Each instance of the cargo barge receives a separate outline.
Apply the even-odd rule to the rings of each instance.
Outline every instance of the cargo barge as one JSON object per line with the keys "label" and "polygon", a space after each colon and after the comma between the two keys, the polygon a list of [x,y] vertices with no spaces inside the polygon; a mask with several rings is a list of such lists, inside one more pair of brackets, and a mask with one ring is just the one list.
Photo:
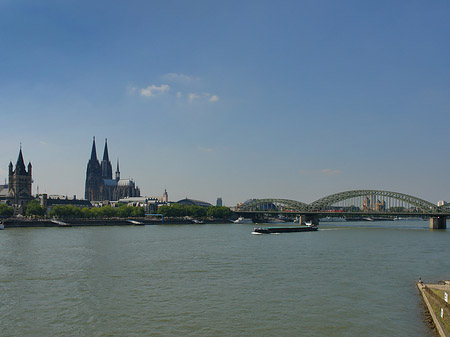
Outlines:
{"label": "cargo barge", "polygon": [[252,234],[276,234],[283,233],[300,232],[304,232],[317,231],[319,227],[315,226],[292,226],[290,227],[262,227],[254,228]]}

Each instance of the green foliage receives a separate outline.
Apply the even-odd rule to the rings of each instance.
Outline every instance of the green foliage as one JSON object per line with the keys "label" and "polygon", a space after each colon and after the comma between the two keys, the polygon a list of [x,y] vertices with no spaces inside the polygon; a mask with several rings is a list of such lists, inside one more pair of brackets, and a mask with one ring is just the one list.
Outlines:
{"label": "green foliage", "polygon": [[212,206],[208,208],[207,212],[207,216],[209,217],[222,219],[226,219],[230,217],[231,217],[232,213],[233,213],[230,208],[223,206]]}
{"label": "green foliage", "polygon": [[220,206],[211,206],[207,208],[199,206],[194,205],[190,206],[185,206],[178,204],[172,204],[171,206],[165,205],[159,207],[157,212],[167,217],[178,217],[191,216],[197,218],[211,217],[225,219],[231,217],[232,211],[228,207]]}
{"label": "green foliage", "polygon": [[185,216],[190,215],[188,211],[187,206],[183,206],[179,204],[172,204],[171,206],[165,205],[159,207],[157,213],[160,214],[164,215],[166,217],[181,217]]}
{"label": "green foliage", "polygon": [[145,216],[145,212],[144,208],[140,207],[133,207],[129,206],[132,208],[132,212],[131,213],[133,217],[141,217]]}
{"label": "green foliage", "polygon": [[50,216],[53,216],[61,218],[84,218],[88,219],[103,218],[109,218],[118,217],[122,218],[133,217],[143,217],[145,214],[145,210],[140,207],[121,205],[115,208],[108,205],[103,207],[81,208],[69,205],[58,205],[53,207],[52,211],[50,212]]}
{"label": "green foliage", "polygon": [[108,205],[106,206],[105,206],[98,208],[99,216],[101,218],[108,218],[117,216],[117,210]]}
{"label": "green foliage", "polygon": [[206,216],[207,210],[205,207],[193,205],[191,206],[187,206],[188,215],[198,218],[201,218]]}
{"label": "green foliage", "polygon": [[28,216],[44,216],[46,212],[46,208],[41,206],[38,200],[31,200],[25,207],[25,215]]}
{"label": "green foliage", "polygon": [[133,207],[124,205],[122,205],[118,207],[117,212],[117,216],[123,218],[131,217],[132,215]]}
{"label": "green foliage", "polygon": [[12,216],[14,212],[13,208],[3,203],[0,203],[0,216],[3,217],[10,217]]}
{"label": "green foliage", "polygon": [[82,212],[80,208],[70,205],[57,205],[53,207],[53,208],[49,213],[49,215],[53,217],[64,218],[77,218],[81,217]]}

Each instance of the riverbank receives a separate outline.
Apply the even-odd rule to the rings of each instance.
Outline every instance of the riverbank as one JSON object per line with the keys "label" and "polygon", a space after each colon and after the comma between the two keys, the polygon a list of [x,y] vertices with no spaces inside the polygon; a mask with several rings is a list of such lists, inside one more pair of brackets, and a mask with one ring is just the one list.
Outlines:
{"label": "riverbank", "polygon": [[442,284],[425,284],[422,282],[417,283],[417,286],[421,294],[433,322],[433,324],[436,330],[441,337],[450,337],[450,306],[448,302],[448,298],[450,293],[450,281],[446,281]]}
{"label": "riverbank", "polygon": [[[123,226],[156,225],[165,224],[163,225],[196,224],[201,224],[200,222],[189,219],[166,218],[162,221],[161,219],[137,218],[121,219],[42,219],[29,219],[26,218],[22,219],[7,219],[3,221],[5,229],[10,228],[19,228],[42,227],[65,227],[88,226]],[[228,220],[221,220],[216,219],[204,221],[210,224],[215,223],[228,223]]]}

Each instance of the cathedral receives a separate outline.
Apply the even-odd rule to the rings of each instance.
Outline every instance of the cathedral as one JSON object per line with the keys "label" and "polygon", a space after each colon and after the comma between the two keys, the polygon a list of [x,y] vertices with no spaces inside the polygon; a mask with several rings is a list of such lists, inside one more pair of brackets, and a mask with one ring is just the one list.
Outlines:
{"label": "cathedral", "polygon": [[112,165],[109,159],[107,141],[105,138],[105,144],[103,156],[103,159],[100,163],[97,158],[95,139],[94,137],[92,146],[91,157],[87,165],[85,189],[85,199],[92,201],[116,201],[123,198],[130,197],[140,197],[140,191],[132,179],[120,179],[119,162],[117,160],[117,168],[115,174],[115,179],[113,179]]}

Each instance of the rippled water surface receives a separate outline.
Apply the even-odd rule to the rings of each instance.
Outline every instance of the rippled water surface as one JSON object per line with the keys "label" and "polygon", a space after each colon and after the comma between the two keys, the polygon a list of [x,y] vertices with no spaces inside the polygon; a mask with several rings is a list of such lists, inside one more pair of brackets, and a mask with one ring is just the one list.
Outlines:
{"label": "rippled water surface", "polygon": [[253,225],[163,225],[159,226],[20,229],[8,229],[0,232],[0,336],[9,336],[432,336],[424,322],[422,305],[415,284],[420,274],[425,283],[450,278],[450,231],[430,231],[426,221],[403,221],[399,222],[322,224],[318,232],[271,235],[251,235]]}

